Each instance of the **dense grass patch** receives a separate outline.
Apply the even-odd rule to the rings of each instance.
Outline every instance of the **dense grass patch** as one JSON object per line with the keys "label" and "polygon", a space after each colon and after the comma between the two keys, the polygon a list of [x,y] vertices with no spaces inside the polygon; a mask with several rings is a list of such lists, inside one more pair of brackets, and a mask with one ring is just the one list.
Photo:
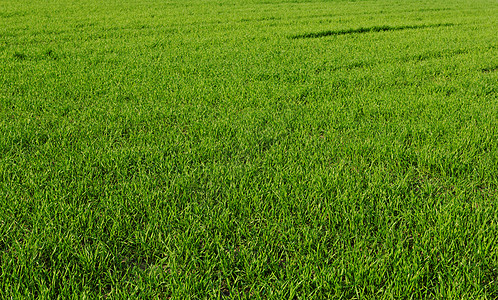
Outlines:
{"label": "dense grass patch", "polygon": [[151,298],[164,299],[215,298],[238,299],[390,299],[394,298],[493,299],[498,298],[498,91],[497,52],[498,3],[486,0],[418,1],[231,1],[42,1],[6,1],[0,3],[0,298]]}

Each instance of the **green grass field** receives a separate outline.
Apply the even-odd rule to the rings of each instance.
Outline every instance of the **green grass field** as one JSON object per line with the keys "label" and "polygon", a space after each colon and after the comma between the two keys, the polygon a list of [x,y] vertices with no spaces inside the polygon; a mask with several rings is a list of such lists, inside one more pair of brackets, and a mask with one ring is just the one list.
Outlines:
{"label": "green grass field", "polygon": [[278,0],[103,0],[0,0],[0,299],[136,299],[498,299],[498,2],[494,0],[432,0],[302,1]]}

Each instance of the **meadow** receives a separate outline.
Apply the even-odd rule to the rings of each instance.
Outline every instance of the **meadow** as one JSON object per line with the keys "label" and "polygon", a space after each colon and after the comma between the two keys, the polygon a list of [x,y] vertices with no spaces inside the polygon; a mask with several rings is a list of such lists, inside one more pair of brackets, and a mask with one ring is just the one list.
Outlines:
{"label": "meadow", "polygon": [[111,0],[107,1],[87,0],[1,0],[0,5],[0,299],[488,299],[498,299],[498,2],[494,0],[308,0]]}

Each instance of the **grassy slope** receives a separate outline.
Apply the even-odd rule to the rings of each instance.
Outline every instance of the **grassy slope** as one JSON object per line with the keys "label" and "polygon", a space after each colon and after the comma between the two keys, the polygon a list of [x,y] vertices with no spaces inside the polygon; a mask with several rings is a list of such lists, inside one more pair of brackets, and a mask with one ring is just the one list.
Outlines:
{"label": "grassy slope", "polygon": [[7,1],[0,2],[0,296],[65,297],[72,295],[159,298],[263,297],[272,299],[324,297],[479,298],[498,298],[498,189],[498,56],[496,36],[498,9],[496,1],[293,1],[105,1]]}

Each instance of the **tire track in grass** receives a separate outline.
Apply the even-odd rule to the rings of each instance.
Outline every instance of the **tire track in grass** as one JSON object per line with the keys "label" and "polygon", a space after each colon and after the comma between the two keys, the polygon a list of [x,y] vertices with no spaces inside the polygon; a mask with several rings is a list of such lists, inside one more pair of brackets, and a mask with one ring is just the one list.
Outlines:
{"label": "tire track in grass", "polygon": [[369,33],[373,32],[396,31],[412,29],[420,29],[429,28],[444,27],[453,26],[456,24],[450,23],[439,23],[441,24],[418,25],[414,25],[392,26],[386,25],[380,26],[364,27],[348,29],[338,30],[331,30],[318,32],[314,32],[308,33],[289,36],[290,39],[320,38],[322,37],[355,34]]}
{"label": "tire track in grass", "polygon": [[484,73],[488,73],[497,72],[498,70],[498,65],[494,66],[481,69],[482,72]]}

